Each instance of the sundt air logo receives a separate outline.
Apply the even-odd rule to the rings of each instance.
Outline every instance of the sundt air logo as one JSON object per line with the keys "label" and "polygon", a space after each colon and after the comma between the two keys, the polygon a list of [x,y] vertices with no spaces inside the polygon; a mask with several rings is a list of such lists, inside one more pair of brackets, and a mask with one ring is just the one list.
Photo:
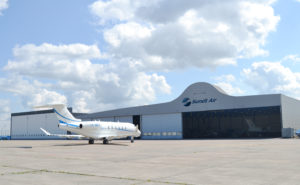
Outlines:
{"label": "sundt air logo", "polygon": [[187,106],[186,107],[191,105],[192,102],[191,101],[189,98],[184,98],[182,101],[182,103],[185,105],[183,106]]}
{"label": "sundt air logo", "polygon": [[191,99],[186,97],[186,99],[185,97],[182,101],[183,105],[187,107],[191,105],[192,104],[201,104],[206,103],[204,104],[209,103],[213,103],[217,101],[217,99],[215,98],[209,98],[199,99],[195,99],[191,100]]}

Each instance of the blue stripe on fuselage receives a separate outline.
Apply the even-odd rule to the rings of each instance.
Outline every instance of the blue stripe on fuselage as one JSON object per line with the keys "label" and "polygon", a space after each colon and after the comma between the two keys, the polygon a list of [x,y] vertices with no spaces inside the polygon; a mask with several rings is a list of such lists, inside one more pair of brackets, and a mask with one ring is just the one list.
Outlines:
{"label": "blue stripe on fuselage", "polygon": [[80,122],[81,121],[71,119],[66,117],[62,115],[57,111],[56,110],[55,108],[54,110],[56,114],[57,114],[61,117],[68,120],[76,122]]}
{"label": "blue stripe on fuselage", "polygon": [[59,120],[60,125],[61,124],[64,124],[68,126],[76,127],[80,127],[77,125],[76,125],[64,122],[64,121]]}

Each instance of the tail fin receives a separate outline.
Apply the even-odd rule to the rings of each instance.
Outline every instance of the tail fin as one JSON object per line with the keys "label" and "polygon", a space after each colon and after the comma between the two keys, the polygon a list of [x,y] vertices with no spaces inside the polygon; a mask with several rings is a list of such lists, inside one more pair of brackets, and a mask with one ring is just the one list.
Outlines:
{"label": "tail fin", "polygon": [[74,122],[78,122],[82,121],[80,119],[76,119],[69,111],[66,106],[67,105],[61,104],[53,104],[55,105],[50,105],[40,106],[34,107],[36,108],[40,108],[38,109],[43,108],[54,109],[54,111],[57,117],[60,122],[62,121],[66,123]]}

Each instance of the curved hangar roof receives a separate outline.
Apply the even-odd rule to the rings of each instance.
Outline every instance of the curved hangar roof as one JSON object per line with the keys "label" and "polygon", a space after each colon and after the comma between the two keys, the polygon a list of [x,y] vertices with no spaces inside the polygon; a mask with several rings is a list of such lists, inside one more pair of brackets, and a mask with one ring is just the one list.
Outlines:
{"label": "curved hangar roof", "polygon": [[139,115],[162,114],[168,113],[189,112],[195,111],[216,110],[259,107],[278,106],[281,104],[281,94],[260,95],[250,96],[232,96],[228,95],[220,88],[211,84],[203,82],[199,82],[191,85],[176,99],[170,102],[158,104],[149,105],[126,108],[119,109],[101,112],[89,114],[88,118],[89,117],[105,117],[118,116]]}

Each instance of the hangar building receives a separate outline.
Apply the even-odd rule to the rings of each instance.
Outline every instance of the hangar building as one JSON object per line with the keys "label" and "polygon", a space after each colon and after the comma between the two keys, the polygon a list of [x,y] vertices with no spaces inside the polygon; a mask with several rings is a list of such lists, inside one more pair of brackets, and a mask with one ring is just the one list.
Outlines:
{"label": "hangar building", "polygon": [[[245,138],[249,137],[253,138],[272,137],[281,137],[286,135],[286,130],[291,131],[300,129],[300,116],[298,112],[300,109],[300,101],[281,94],[258,95],[252,96],[230,96],[218,87],[207,83],[200,82],[191,85],[177,98],[171,102],[126,108],[88,114],[75,113],[74,116],[83,120],[95,120],[123,122],[131,122],[139,126],[142,133],[141,139],[180,139],[203,138]],[[13,113],[11,119],[11,139],[42,139],[47,137],[38,129],[42,127],[53,133],[57,133],[66,134],[65,131],[59,129],[53,111],[39,111],[20,113]],[[287,134],[292,136],[293,134]]]}

